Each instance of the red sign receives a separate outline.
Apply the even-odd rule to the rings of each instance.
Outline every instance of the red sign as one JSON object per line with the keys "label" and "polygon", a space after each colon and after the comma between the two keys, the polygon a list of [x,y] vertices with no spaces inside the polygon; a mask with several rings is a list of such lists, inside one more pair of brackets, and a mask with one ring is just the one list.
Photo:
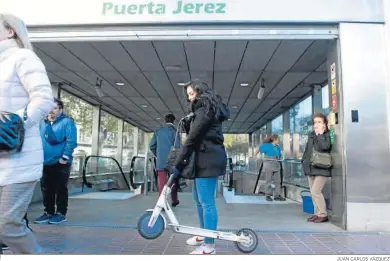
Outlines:
{"label": "red sign", "polygon": [[337,110],[337,96],[338,95],[334,94],[332,96],[332,109],[333,111]]}

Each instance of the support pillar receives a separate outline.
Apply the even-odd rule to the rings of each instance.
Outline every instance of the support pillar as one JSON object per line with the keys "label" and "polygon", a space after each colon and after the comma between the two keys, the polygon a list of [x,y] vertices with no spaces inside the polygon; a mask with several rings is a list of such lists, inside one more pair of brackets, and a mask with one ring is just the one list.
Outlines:
{"label": "support pillar", "polygon": [[139,128],[137,127],[134,128],[133,136],[134,152],[133,156],[138,156],[138,142]]}
{"label": "support pillar", "polygon": [[59,99],[60,99],[61,93],[61,86],[60,88],[57,84],[53,84],[51,85],[52,89],[53,97]]}
{"label": "support pillar", "polygon": [[123,142],[123,137],[124,123],[123,119],[118,119],[118,131],[117,148],[117,156],[116,158],[120,165],[122,166]]}
{"label": "support pillar", "polygon": [[248,156],[249,158],[253,157],[254,153],[254,149],[255,145],[254,147],[253,137],[253,133],[249,133],[251,134],[248,134],[248,149],[249,147]]}
{"label": "support pillar", "polygon": [[266,137],[270,137],[268,136],[272,135],[272,121],[268,121],[270,122],[267,122],[266,127]]}
{"label": "support pillar", "polygon": [[328,59],[328,68],[336,62],[336,89],[330,84],[330,107],[338,114],[335,118],[339,121],[335,126],[335,142],[336,152],[339,157],[335,157],[336,167],[336,176],[332,176],[332,198],[333,204],[332,213],[336,202],[340,202],[346,205],[337,207],[338,212],[336,218],[343,217],[343,223],[349,231],[390,231],[390,181],[388,172],[390,168],[389,131],[389,100],[388,73],[385,57],[386,51],[385,24],[341,23],[339,27],[340,37],[337,55],[338,59]]}
{"label": "support pillar", "polygon": [[323,109],[322,102],[322,86],[320,85],[315,85],[314,87],[313,85],[312,96],[312,107],[313,115],[318,113],[322,113],[323,112],[322,107]]}
{"label": "support pillar", "polygon": [[290,121],[289,112],[287,109],[287,111],[283,113],[283,137],[281,137],[283,140],[283,150],[282,152],[284,157],[287,158],[291,158],[292,155],[291,151],[292,153],[290,138]]}
{"label": "support pillar", "polygon": [[100,137],[101,117],[101,110],[100,106],[94,106],[93,111],[92,133],[92,143],[91,154],[94,155],[99,155],[100,151],[99,152]]}

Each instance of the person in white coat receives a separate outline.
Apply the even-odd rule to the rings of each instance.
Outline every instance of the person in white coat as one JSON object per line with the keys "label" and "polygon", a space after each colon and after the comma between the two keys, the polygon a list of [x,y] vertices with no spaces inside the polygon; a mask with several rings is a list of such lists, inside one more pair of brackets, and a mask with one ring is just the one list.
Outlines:
{"label": "person in white coat", "polygon": [[5,243],[14,254],[31,254],[40,253],[41,249],[34,236],[26,226],[23,218],[31,201],[35,187],[42,175],[43,165],[43,155],[42,142],[39,130],[39,124],[48,114],[54,105],[51,86],[44,65],[34,52],[28,37],[28,31],[23,21],[13,15],[0,13],[0,110],[15,113],[22,117],[27,108],[27,118],[24,122],[25,132],[24,144],[21,152],[11,154],[5,153],[0,154],[0,242]]}

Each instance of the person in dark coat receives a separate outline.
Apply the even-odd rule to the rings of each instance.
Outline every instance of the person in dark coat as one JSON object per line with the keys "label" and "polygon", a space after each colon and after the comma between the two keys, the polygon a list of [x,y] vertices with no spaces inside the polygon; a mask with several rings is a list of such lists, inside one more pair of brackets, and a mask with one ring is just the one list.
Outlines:
{"label": "person in dark coat", "polygon": [[327,128],[327,119],[325,115],[321,114],[316,114],[313,118],[313,131],[309,135],[305,150],[302,159],[302,165],[304,174],[308,177],[309,184],[315,210],[314,215],[308,219],[309,222],[313,222],[318,223],[327,222],[328,218],[326,204],[322,191],[322,190],[328,179],[331,175],[331,169],[323,169],[312,166],[310,161],[313,150],[314,149],[319,152],[324,152],[331,153],[331,145],[329,132]]}
{"label": "person in dark coat", "polygon": [[[160,195],[162,191],[164,186],[167,182],[168,178],[167,177],[166,165],[169,153],[174,144],[176,148],[180,148],[181,141],[180,136],[176,136],[176,129],[174,125],[175,117],[172,113],[165,116],[165,124],[155,132],[152,138],[149,146],[151,151],[156,157],[156,168],[158,176],[158,190]],[[171,195],[172,203],[172,207],[176,207],[179,203],[178,196],[178,192],[179,184],[178,180],[175,180],[175,184],[172,188]],[[176,137],[176,145],[175,142],[175,135]]]}
{"label": "person in dark coat", "polygon": [[[218,217],[215,202],[215,194],[218,177],[224,175],[226,169],[227,157],[224,145],[224,138],[222,128],[222,122],[228,119],[230,112],[228,108],[223,104],[222,99],[216,92],[205,83],[198,80],[194,80],[187,84],[184,89],[189,103],[189,109],[194,115],[190,123],[187,121],[185,125],[187,134],[187,138],[178,155],[175,163],[174,174],[178,176],[193,152],[195,154],[195,179],[193,185],[193,197],[197,208],[200,227],[206,229],[213,230],[217,230]],[[187,245],[200,246],[190,254],[215,254],[214,238],[204,238],[195,236],[187,240]]]}

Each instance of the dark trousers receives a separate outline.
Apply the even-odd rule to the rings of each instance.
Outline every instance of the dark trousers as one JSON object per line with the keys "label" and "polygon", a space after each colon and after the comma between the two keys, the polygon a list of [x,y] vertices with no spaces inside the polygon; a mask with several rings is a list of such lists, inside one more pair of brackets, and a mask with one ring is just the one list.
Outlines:
{"label": "dark trousers", "polygon": [[[64,215],[66,215],[68,208],[68,183],[70,175],[71,168],[71,164],[64,164],[56,163],[58,164],[48,166],[44,166],[42,179],[41,180],[41,189],[43,196],[43,203],[45,208],[45,212],[50,214],[54,214],[58,212]],[[57,209],[54,207],[57,206]]]}
{"label": "dark trousers", "polygon": [[[165,171],[157,171],[158,175],[158,185],[159,195],[160,195],[162,191],[165,184],[167,183],[168,179],[168,173]],[[179,182],[177,178],[174,182],[174,185],[172,186],[171,195],[172,203],[177,202],[178,200],[178,192]]]}

